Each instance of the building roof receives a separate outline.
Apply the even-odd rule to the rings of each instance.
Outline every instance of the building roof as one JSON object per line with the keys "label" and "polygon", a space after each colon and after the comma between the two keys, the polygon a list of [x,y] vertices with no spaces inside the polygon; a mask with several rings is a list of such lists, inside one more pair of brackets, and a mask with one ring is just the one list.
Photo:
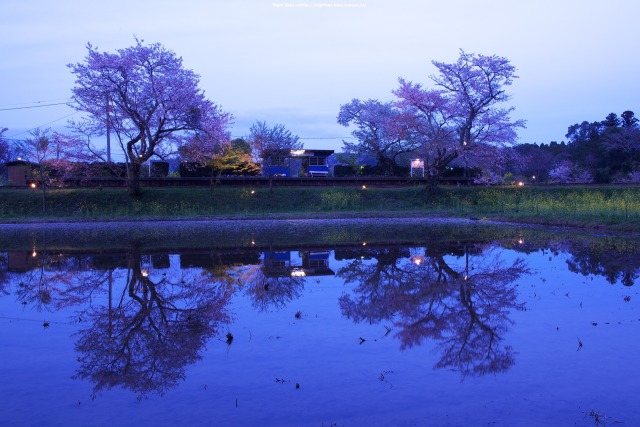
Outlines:
{"label": "building roof", "polygon": [[14,160],[16,161],[11,161],[6,163],[6,166],[23,166],[32,165],[36,166],[37,164],[23,160]]}
{"label": "building roof", "polygon": [[289,152],[287,155],[286,150],[265,150],[265,154],[268,153],[278,153],[278,155],[286,157],[327,157],[333,154],[335,150],[310,149],[302,149],[298,150],[288,150]]}

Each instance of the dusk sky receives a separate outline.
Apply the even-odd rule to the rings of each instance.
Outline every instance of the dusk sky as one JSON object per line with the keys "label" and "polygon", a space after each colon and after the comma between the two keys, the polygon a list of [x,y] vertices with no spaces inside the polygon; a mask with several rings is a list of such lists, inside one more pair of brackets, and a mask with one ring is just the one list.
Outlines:
{"label": "dusk sky", "polygon": [[235,116],[232,136],[245,136],[251,123],[257,120],[283,124],[301,137],[306,148],[339,149],[352,130],[336,124],[339,107],[354,98],[392,100],[400,76],[432,88],[430,76],[436,72],[431,60],[454,62],[462,49],[471,53],[506,56],[517,69],[518,78],[509,89],[515,119],[527,119],[527,128],[519,132],[519,142],[539,142],[562,141],[569,125],[586,120],[602,120],[608,113],[632,110],[640,117],[640,57],[638,53],[640,2],[636,0],[540,0],[533,2],[510,0],[372,0],[332,2],[312,1],[230,0],[132,1],[89,2],[72,0],[3,0],[0,6],[0,45],[3,56],[0,65],[0,128],[8,127],[7,138],[23,139],[32,128],[41,127],[63,131],[67,120],[81,116],[66,105],[27,107],[68,102],[75,79],[66,65],[85,60],[87,42],[108,53],[135,44],[134,36],[150,43],[159,42],[183,58],[184,66],[201,75],[200,85],[207,97]]}

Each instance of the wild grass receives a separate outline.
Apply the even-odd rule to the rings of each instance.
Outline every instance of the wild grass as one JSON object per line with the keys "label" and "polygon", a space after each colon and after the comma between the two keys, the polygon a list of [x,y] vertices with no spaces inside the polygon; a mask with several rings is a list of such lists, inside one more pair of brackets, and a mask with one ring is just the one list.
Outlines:
{"label": "wild grass", "polygon": [[50,190],[47,199],[47,212],[43,214],[39,192],[28,190],[0,190],[0,219],[7,221],[50,219],[54,218],[86,220],[97,219],[131,219],[223,216],[228,217],[259,217],[272,214],[290,215],[294,217],[331,215],[406,216],[437,216],[496,219],[505,219],[522,222],[596,226],[620,226],[640,230],[640,186],[568,187],[443,187],[438,194],[432,195],[422,187],[386,188],[295,187],[267,189],[257,188],[148,188],[139,199],[131,199],[123,189],[72,189]]}

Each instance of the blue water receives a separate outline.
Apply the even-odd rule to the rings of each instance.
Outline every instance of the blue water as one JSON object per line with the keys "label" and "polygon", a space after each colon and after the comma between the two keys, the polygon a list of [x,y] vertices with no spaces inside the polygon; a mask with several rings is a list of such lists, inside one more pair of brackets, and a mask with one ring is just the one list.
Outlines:
{"label": "blue water", "polygon": [[0,252],[0,425],[15,426],[265,425],[286,426],[435,425],[439,426],[640,425],[640,412],[635,394],[640,374],[637,356],[640,349],[637,248],[626,248],[605,261],[594,237],[594,253],[548,242],[524,248],[516,242],[484,241],[425,246],[366,246],[237,250],[81,252],[71,251]]}

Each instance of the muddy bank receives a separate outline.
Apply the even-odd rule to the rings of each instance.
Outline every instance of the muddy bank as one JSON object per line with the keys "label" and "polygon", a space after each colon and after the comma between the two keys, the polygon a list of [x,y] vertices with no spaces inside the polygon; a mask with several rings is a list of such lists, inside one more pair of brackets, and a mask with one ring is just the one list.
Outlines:
{"label": "muddy bank", "polygon": [[506,226],[488,221],[477,221],[466,219],[436,218],[326,218],[322,219],[235,219],[103,222],[64,222],[8,224],[0,225],[0,247],[6,249],[29,249],[36,244],[40,247],[78,248],[89,247],[116,248],[134,245],[144,248],[217,247],[259,247],[298,244],[310,245],[332,243],[338,244],[411,243],[427,242],[434,239],[453,238],[460,239],[468,236],[489,233]]}

